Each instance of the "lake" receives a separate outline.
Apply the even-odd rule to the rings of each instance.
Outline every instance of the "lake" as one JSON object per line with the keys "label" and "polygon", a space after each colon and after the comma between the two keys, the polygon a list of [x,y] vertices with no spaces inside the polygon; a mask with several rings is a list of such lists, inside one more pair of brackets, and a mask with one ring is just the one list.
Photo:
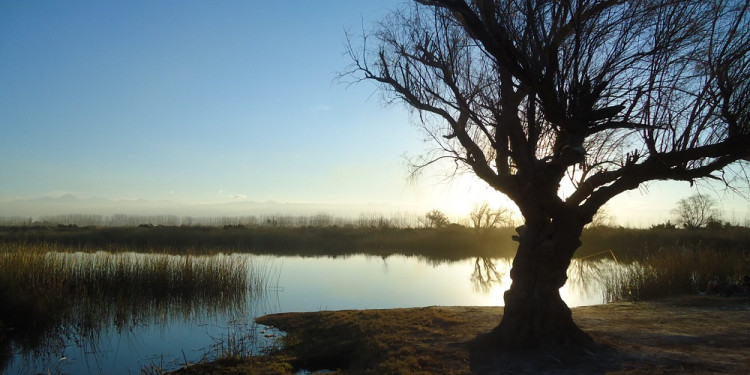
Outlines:
{"label": "lake", "polygon": [[[444,305],[487,306],[503,304],[502,294],[509,286],[510,259],[492,259],[482,258],[449,262],[402,256],[378,257],[365,255],[331,258],[274,257],[236,254],[231,258],[247,267],[261,267],[264,271],[264,291],[234,296],[231,301],[218,303],[216,299],[182,300],[142,311],[132,311],[131,317],[115,319],[109,314],[95,325],[97,330],[84,330],[77,326],[59,328],[60,338],[36,350],[24,352],[15,347],[4,374],[50,373],[101,374],[137,374],[145,367],[154,366],[168,370],[180,367],[186,362],[194,362],[213,357],[224,349],[227,342],[254,333],[255,340],[240,343],[243,349],[255,351],[273,345],[279,333],[253,323],[253,318],[268,313],[352,309],[369,309]],[[603,287],[595,282],[584,283],[580,272],[569,272],[569,282],[560,291],[569,307],[604,303]],[[174,256],[176,262],[184,262],[184,257]],[[79,257],[97,256],[79,253]]]}

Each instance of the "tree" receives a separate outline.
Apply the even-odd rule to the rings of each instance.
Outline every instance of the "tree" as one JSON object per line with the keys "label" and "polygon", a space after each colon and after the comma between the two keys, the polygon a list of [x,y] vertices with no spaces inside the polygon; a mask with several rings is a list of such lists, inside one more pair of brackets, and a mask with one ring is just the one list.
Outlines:
{"label": "tree", "polygon": [[493,286],[501,284],[504,276],[503,272],[498,270],[494,260],[488,257],[476,257],[474,264],[474,269],[471,276],[471,280],[475,290],[479,291],[486,294],[490,292]]}
{"label": "tree", "polygon": [[432,210],[425,215],[426,225],[433,228],[442,228],[448,226],[450,222],[446,215],[442,212],[438,210]]}
{"label": "tree", "polygon": [[[391,13],[357,43],[349,39],[348,49],[353,65],[341,77],[350,82],[370,81],[377,84],[388,101],[406,103],[436,148],[413,166],[418,169],[445,159],[474,174],[518,205],[525,222],[518,230],[518,248],[510,274],[513,283],[504,296],[505,308],[501,323],[491,334],[501,346],[512,348],[544,348],[550,350],[593,348],[594,340],[575,325],[570,310],[559,296],[559,288],[566,283],[566,271],[579,244],[582,229],[602,206],[617,195],[656,180],[692,181],[713,179],[745,187],[749,181],[742,172],[750,155],[750,26],[747,0],[573,0],[563,1],[541,0],[417,0],[414,4]],[[563,197],[559,187],[563,178],[569,178],[576,190]]]}
{"label": "tree", "polygon": [[500,208],[494,209],[490,207],[488,202],[484,202],[480,204],[476,204],[470,214],[470,218],[473,228],[480,233],[503,224],[510,224],[509,215],[509,210],[506,208]]}
{"label": "tree", "polygon": [[593,215],[591,222],[586,226],[589,228],[601,228],[606,227],[613,226],[614,218],[610,214],[609,210],[607,206],[603,206]]}
{"label": "tree", "polygon": [[696,194],[689,197],[678,200],[676,207],[672,210],[672,214],[676,216],[676,223],[687,229],[697,229],[705,226],[710,222],[717,221],[719,215],[719,211],[716,207],[716,202],[709,196],[701,194]]}

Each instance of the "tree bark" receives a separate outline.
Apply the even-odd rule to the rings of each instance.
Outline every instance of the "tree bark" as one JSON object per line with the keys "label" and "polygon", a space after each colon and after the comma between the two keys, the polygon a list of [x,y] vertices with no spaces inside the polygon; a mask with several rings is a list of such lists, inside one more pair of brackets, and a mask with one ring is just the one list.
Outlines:
{"label": "tree bark", "polygon": [[580,329],[573,321],[571,311],[560,296],[559,289],[567,281],[567,270],[575,250],[580,246],[580,235],[584,226],[572,220],[558,220],[537,225],[529,225],[527,219],[527,224],[519,229],[519,246],[511,272],[512,285],[504,295],[505,303],[504,314],[500,324],[493,332],[503,349],[516,349],[541,350],[547,352],[567,351],[584,352],[594,349],[596,345],[591,337]]}

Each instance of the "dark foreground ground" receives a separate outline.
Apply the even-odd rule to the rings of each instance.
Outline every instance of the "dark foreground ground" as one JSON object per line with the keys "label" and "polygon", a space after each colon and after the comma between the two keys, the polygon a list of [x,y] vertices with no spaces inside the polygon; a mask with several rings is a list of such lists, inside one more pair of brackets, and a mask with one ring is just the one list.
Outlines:
{"label": "dark foreground ground", "polygon": [[541,353],[525,353],[501,354],[482,343],[481,336],[499,323],[503,309],[498,307],[428,307],[424,308],[275,314],[259,318],[258,323],[274,326],[286,331],[285,348],[266,357],[222,360],[213,363],[188,366],[179,372],[185,374],[292,374],[301,369],[313,370],[329,369],[341,374],[682,374],[750,374],[750,298],[682,296],[655,301],[599,305],[573,309],[574,319],[585,331],[589,332],[602,347],[601,351],[581,357],[563,358]]}

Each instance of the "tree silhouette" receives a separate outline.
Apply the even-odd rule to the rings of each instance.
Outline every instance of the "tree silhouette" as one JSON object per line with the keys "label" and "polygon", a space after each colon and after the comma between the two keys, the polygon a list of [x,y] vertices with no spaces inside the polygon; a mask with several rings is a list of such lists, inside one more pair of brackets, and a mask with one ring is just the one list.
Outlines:
{"label": "tree silhouette", "polygon": [[[748,181],[743,169],[750,156],[750,40],[748,1],[698,0],[495,0],[421,0],[391,13],[355,44],[351,38],[348,47],[353,67],[341,75],[351,82],[370,81],[377,83],[389,101],[407,103],[438,150],[414,167],[420,168],[446,158],[470,171],[517,204],[526,223],[518,229],[518,249],[511,273],[512,285],[505,295],[505,309],[501,324],[493,332],[497,342],[506,347],[560,350],[594,347],[593,340],[573,323],[570,310],[561,299],[558,290],[566,281],[566,270],[579,243],[582,229],[605,203],[619,194],[655,180],[690,181],[710,179],[746,186]],[[559,190],[564,177],[571,180],[575,191],[565,196]]]}
{"label": "tree silhouette", "polygon": [[480,204],[476,204],[470,213],[469,216],[472,226],[479,234],[501,225],[510,223],[510,216],[508,208],[499,208],[495,209],[491,208],[488,202],[483,202]]}
{"label": "tree silhouette", "polygon": [[450,222],[447,216],[442,212],[438,210],[432,210],[425,215],[425,222],[428,227],[437,228],[442,228],[448,226]]}
{"label": "tree silhouette", "polygon": [[696,194],[686,198],[680,199],[672,212],[676,217],[676,223],[687,229],[693,229],[700,228],[712,221],[716,221],[720,215],[719,211],[716,207],[716,202],[709,196],[701,194]]}

